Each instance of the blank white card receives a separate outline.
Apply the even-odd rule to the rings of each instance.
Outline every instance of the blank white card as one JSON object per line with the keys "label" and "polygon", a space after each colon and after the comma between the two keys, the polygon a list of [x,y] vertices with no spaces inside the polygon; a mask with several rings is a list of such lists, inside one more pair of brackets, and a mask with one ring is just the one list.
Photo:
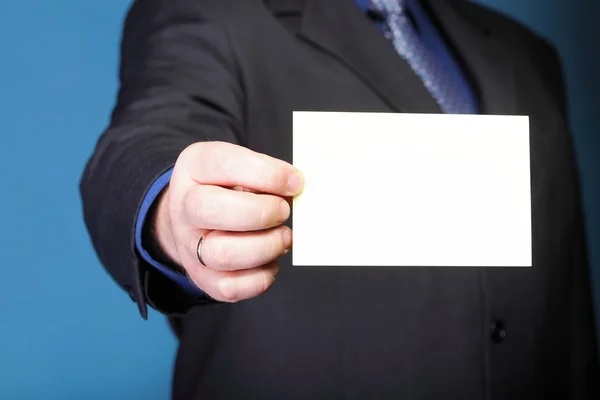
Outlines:
{"label": "blank white card", "polygon": [[529,119],[525,116],[453,115],[421,114],[302,112],[295,112],[293,118],[293,163],[305,176],[304,192],[293,200],[293,265],[301,266],[532,266]]}

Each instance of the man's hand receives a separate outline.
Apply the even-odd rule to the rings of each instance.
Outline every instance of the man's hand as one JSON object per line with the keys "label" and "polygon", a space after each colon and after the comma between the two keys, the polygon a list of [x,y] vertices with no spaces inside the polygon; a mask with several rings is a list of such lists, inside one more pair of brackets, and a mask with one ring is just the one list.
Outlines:
{"label": "man's hand", "polygon": [[[199,288],[217,301],[234,302],[254,297],[263,293],[271,286],[279,269],[277,258],[286,253],[292,245],[292,232],[288,227],[280,225],[290,216],[290,205],[286,199],[301,192],[303,185],[302,175],[293,166],[283,161],[232,144],[220,142],[205,142],[192,145],[182,152],[175,165],[169,187],[160,198],[154,225],[158,242],[166,254],[184,268],[191,279]],[[197,251],[199,239],[204,235],[200,253],[204,266],[199,260]]]}

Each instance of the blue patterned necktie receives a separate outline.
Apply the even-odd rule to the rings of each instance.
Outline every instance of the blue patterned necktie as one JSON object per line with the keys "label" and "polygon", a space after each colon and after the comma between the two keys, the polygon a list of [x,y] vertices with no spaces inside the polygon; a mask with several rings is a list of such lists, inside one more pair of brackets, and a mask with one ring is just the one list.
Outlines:
{"label": "blue patterned necktie", "polygon": [[372,9],[383,15],[386,21],[386,36],[390,38],[397,53],[407,62],[418,77],[423,81],[424,85],[439,105],[443,112],[453,114],[472,114],[476,112],[473,105],[450,73],[445,70],[434,54],[427,49],[416,31],[411,20],[405,12],[405,0],[371,0]]}

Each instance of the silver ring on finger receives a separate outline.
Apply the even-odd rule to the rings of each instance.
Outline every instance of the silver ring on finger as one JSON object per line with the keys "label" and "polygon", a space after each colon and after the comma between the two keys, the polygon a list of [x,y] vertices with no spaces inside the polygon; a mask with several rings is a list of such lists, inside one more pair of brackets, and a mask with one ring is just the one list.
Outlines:
{"label": "silver ring on finger", "polygon": [[206,265],[203,260],[201,254],[202,245],[208,235],[214,231],[208,230],[210,231],[206,231],[200,238],[198,242],[196,252],[198,260],[202,265],[206,267]]}

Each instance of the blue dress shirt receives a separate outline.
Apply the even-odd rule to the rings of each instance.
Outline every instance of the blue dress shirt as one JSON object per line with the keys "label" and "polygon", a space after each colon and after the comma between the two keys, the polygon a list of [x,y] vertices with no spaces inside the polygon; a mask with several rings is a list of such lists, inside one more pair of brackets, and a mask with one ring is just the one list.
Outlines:
{"label": "blue dress shirt", "polygon": [[[405,0],[406,7],[410,10],[424,44],[439,60],[452,75],[461,88],[474,104],[476,104],[476,98],[473,90],[456,60],[447,46],[440,32],[436,29],[429,16],[418,0]],[[157,197],[167,185],[170,179],[173,170],[169,170],[159,177],[152,185],[146,194],[140,209],[135,229],[135,240],[137,249],[143,259],[166,276],[179,284],[187,293],[202,295],[202,291],[192,284],[186,276],[156,261],[144,247],[142,240],[147,214]],[[370,0],[354,0],[364,13],[368,10]]]}

